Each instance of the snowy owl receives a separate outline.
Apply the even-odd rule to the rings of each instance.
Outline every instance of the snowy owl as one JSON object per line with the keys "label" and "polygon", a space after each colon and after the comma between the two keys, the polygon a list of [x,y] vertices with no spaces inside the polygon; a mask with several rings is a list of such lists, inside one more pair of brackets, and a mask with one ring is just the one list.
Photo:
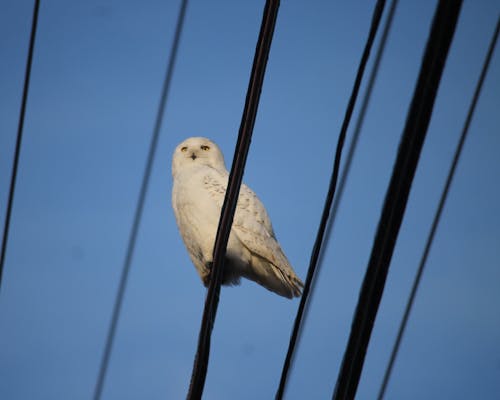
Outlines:
{"label": "snowy owl", "polygon": [[[187,139],[177,146],[174,152],[172,164],[173,185],[172,196],[173,207],[178,227],[189,254],[205,286],[208,286],[213,258],[213,248],[229,175],[225,165],[223,156],[217,145],[208,139],[200,137],[193,137]],[[270,219],[262,203],[248,186],[242,183],[232,227],[228,242],[222,283],[226,285],[238,285],[241,277],[255,281],[269,290],[288,298],[300,296],[303,284],[290,265],[275,236]]]}

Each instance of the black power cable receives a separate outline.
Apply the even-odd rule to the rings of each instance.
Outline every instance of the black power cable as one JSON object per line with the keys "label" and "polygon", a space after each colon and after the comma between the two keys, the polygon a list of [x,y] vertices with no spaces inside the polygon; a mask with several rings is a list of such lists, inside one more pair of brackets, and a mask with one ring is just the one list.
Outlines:
{"label": "black power cable", "polygon": [[[327,249],[340,204],[342,200],[345,187],[352,163],[368,106],[370,102],[373,89],[387,41],[388,36],[397,6],[399,0],[393,0],[388,8],[388,12],[384,27],[374,60],[371,72],[367,82],[365,94],[361,103],[359,113],[354,127],[351,141],[347,153],[343,169],[340,175],[338,186],[331,210],[322,247],[320,253],[318,261],[318,266],[313,278],[311,290],[311,299],[307,302],[304,314],[304,324],[306,323],[308,312],[313,296],[316,284],[319,279],[325,253]],[[301,335],[300,331],[298,340],[300,343]]]}
{"label": "black power cable", "polygon": [[0,288],[1,290],[2,279],[8,241],[9,229],[15,190],[16,181],[23,131],[28,93],[30,79],[31,73],[32,61],[35,43],[38,18],[39,4],[39,0],[35,0],[34,7],[27,62],[26,66],[23,90],[20,114],[19,117],[17,135],[13,162],[6,212],[3,231],[1,252],[0,255]]}
{"label": "black power cable", "polygon": [[481,91],[497,41],[500,29],[500,17],[497,21],[496,28],[492,37],[475,90],[462,131],[454,155],[448,174],[425,246],[417,271],[399,328],[398,332],[390,357],[378,395],[379,400],[383,399],[399,349],[412,308],[421,279],[440,219],[456,169],[469,129],[472,119]]}
{"label": "black power cable", "polygon": [[447,56],[455,30],[462,2],[461,0],[440,0],[437,6],[414,94],[410,107],[389,186],[387,191],[370,258],[352,323],[350,337],[346,348],[333,395],[333,399],[354,399],[356,392],[373,326],[381,299],[391,259],[403,217],[411,186],[432,113],[434,103]]}
{"label": "black power cable", "polygon": [[[375,81],[378,74],[380,64],[385,48],[388,36],[398,2],[398,0],[393,0],[388,8],[388,12],[384,27],[374,60],[371,72],[367,82],[365,94],[361,103],[359,113],[353,131],[352,137],[346,157],[343,170],[340,176],[335,198],[332,206],[324,241],[320,254],[318,264],[318,268],[315,276],[319,275],[322,264],[324,253],[327,249],[333,227],[338,209],[343,196],[345,186],[359,138],[368,106],[370,101]],[[313,281],[313,290],[317,280],[316,276]]]}
{"label": "black power cable", "polygon": [[223,272],[226,249],[237,201],[256,116],[275,25],[279,6],[279,0],[267,0],[265,6],[258,40],[255,52],[252,70],[233,160],[215,242],[212,268],[199,335],[197,352],[195,357],[189,390],[187,397],[189,400],[200,399],[203,393],[209,358],[211,335],[215,319],[219,298]]}
{"label": "black power cable", "polygon": [[154,128],[151,140],[145,168],[136,208],[132,227],[129,238],[127,250],[112,314],[106,342],[100,365],[98,376],[93,396],[94,400],[100,400],[102,393],[106,374],[108,367],[122,305],[132,260],[141,219],[142,215],[154,158],[158,141],[169,90],[174,68],[188,1],[182,0],[177,20],[176,28],[172,45],[158,109]]}
{"label": "black power cable", "polygon": [[357,72],[355,81],[346,111],[338,140],[332,173],[319,227],[311,256],[310,262],[302,296],[294,323],[288,349],[282,370],[279,386],[275,398],[278,400],[282,399],[286,386],[288,374],[299,334],[304,313],[318,261],[319,256],[329,216],[330,210],[335,192],[341,159],[342,150],[350,120],[352,115],[359,90],[364,72],[376,34],[383,12],[385,4],[385,0],[378,0],[373,13],[369,33]]}

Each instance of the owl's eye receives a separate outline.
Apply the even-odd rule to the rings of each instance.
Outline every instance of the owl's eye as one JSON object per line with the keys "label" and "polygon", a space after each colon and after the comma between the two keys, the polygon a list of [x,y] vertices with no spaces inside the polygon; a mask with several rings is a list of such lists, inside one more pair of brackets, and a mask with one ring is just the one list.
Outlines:
{"label": "owl's eye", "polygon": [[205,145],[201,145],[200,148],[205,151],[207,151],[211,148],[209,146]]}
{"label": "owl's eye", "polygon": [[185,146],[181,148],[181,152],[186,152],[187,151],[187,147]]}

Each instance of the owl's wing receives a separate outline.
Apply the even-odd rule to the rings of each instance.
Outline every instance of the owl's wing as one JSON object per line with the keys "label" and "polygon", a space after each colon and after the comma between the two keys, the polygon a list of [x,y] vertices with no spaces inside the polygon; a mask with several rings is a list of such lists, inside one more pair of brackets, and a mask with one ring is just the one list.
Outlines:
{"label": "owl's wing", "polygon": [[[301,287],[302,283],[293,270],[275,237],[270,219],[262,203],[251,189],[242,183],[235,213],[232,229],[235,234],[245,247],[274,266],[278,275],[287,283],[300,292],[300,290],[297,286]],[[205,186],[215,200],[222,207],[226,190],[227,178],[220,177],[220,179],[215,175],[207,175],[204,180]]]}

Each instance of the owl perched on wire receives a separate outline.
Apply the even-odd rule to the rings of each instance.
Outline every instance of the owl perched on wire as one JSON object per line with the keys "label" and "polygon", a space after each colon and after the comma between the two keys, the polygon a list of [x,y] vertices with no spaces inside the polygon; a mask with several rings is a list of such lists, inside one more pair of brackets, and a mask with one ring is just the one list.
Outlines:
{"label": "owl perched on wire", "polygon": [[[201,137],[193,137],[187,139],[177,146],[174,152],[172,166],[173,181],[172,202],[178,227],[189,254],[205,286],[208,286],[213,258],[213,249],[229,175],[225,165],[223,156],[218,146],[208,139]],[[227,247],[222,284],[237,285],[242,277],[255,281],[269,290],[288,298],[300,296],[303,284],[290,265],[275,236],[270,219],[262,203],[248,186],[242,183]]]}

